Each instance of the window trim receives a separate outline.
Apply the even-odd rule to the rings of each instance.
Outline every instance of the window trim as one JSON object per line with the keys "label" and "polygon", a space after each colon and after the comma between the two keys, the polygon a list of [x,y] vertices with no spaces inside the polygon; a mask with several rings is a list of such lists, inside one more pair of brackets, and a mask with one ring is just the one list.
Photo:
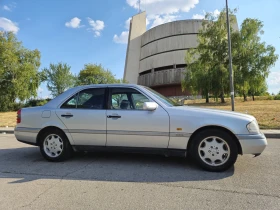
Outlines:
{"label": "window trim", "polygon": [[[74,94],[69,97],[64,101],[63,101],[59,107],[59,109],[66,109],[70,110],[68,109],[75,110],[107,110],[106,103],[106,102],[108,98],[108,87],[92,87],[88,88],[85,88],[78,91]],[[78,102],[79,96],[82,91],[90,90],[91,89],[104,89],[104,96],[103,107],[102,109],[98,109],[82,108],[78,108],[77,105],[78,107]],[[62,108],[61,106],[73,97],[76,95],[78,97],[76,103],[76,107],[74,108]]]}
{"label": "window trim", "polygon": [[[157,102],[156,102],[151,98],[140,90],[133,87],[108,87],[108,105],[107,110],[125,111],[146,111],[148,110],[140,109],[135,109],[135,105],[133,103],[134,109],[114,109],[110,108],[112,104],[112,90],[115,89],[132,89],[146,97],[149,101],[150,102],[154,102],[158,104]],[[132,100],[131,94],[127,95],[129,100],[129,98]]]}

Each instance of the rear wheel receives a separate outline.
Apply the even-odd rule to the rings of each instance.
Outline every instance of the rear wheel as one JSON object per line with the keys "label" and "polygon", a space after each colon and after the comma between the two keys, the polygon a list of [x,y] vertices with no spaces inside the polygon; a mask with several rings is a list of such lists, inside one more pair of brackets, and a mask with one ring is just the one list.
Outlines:
{"label": "rear wheel", "polygon": [[201,132],[196,135],[193,140],[193,144],[191,148],[191,155],[198,164],[200,166],[207,171],[211,171],[215,172],[224,171],[228,169],[233,166],[236,161],[238,154],[238,148],[236,143],[232,136],[226,132],[222,130],[214,129],[209,129]]}
{"label": "rear wheel", "polygon": [[40,149],[42,156],[46,159],[50,161],[62,161],[67,159],[71,157],[73,151],[71,146],[65,134],[61,131],[57,129],[52,129],[54,130],[49,130],[43,134],[42,135],[40,139]]}

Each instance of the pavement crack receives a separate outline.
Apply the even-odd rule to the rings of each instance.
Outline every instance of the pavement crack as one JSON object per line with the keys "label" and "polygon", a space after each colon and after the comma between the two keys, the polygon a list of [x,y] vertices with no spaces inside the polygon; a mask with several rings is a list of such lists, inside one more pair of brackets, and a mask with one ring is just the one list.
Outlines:
{"label": "pavement crack", "polygon": [[181,186],[170,184],[153,183],[145,183],[148,184],[154,184],[162,186],[170,187],[183,188],[187,189],[202,190],[208,191],[225,192],[239,194],[248,195],[263,196],[267,197],[276,198],[280,199],[280,195],[273,195],[262,193],[246,192],[239,191],[235,190],[219,189],[215,189],[205,188],[189,186]]}
{"label": "pavement crack", "polygon": [[37,196],[30,202],[27,204],[20,207],[20,208],[29,207],[37,200],[43,195],[53,188],[53,187],[57,186],[55,184],[51,186],[45,190]]}
{"label": "pavement crack", "polygon": [[61,179],[62,180],[69,176],[70,175],[75,173],[86,168],[95,161],[92,161],[88,163],[80,168],[77,169],[71,172],[67,173],[67,174],[62,176]]}

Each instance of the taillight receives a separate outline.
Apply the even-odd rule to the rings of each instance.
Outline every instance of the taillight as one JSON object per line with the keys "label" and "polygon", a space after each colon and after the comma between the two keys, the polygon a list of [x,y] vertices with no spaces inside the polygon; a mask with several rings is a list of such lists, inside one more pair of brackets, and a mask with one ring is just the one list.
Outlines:
{"label": "taillight", "polygon": [[17,111],[17,123],[21,123],[21,109]]}

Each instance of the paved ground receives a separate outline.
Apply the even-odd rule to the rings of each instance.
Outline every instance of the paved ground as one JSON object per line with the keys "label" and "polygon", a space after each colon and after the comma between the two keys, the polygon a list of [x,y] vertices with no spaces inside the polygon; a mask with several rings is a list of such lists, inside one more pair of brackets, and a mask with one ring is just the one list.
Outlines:
{"label": "paved ground", "polygon": [[234,169],[221,173],[211,173],[200,170],[190,161],[178,158],[168,158],[156,156],[127,155],[115,154],[80,154],[71,160],[63,163],[53,163],[47,162],[41,157],[38,148],[18,143],[13,136],[0,134],[0,209],[105,209],[208,209],[280,209],[280,139],[269,139],[269,145],[263,154],[255,159],[249,155],[239,157]]}

